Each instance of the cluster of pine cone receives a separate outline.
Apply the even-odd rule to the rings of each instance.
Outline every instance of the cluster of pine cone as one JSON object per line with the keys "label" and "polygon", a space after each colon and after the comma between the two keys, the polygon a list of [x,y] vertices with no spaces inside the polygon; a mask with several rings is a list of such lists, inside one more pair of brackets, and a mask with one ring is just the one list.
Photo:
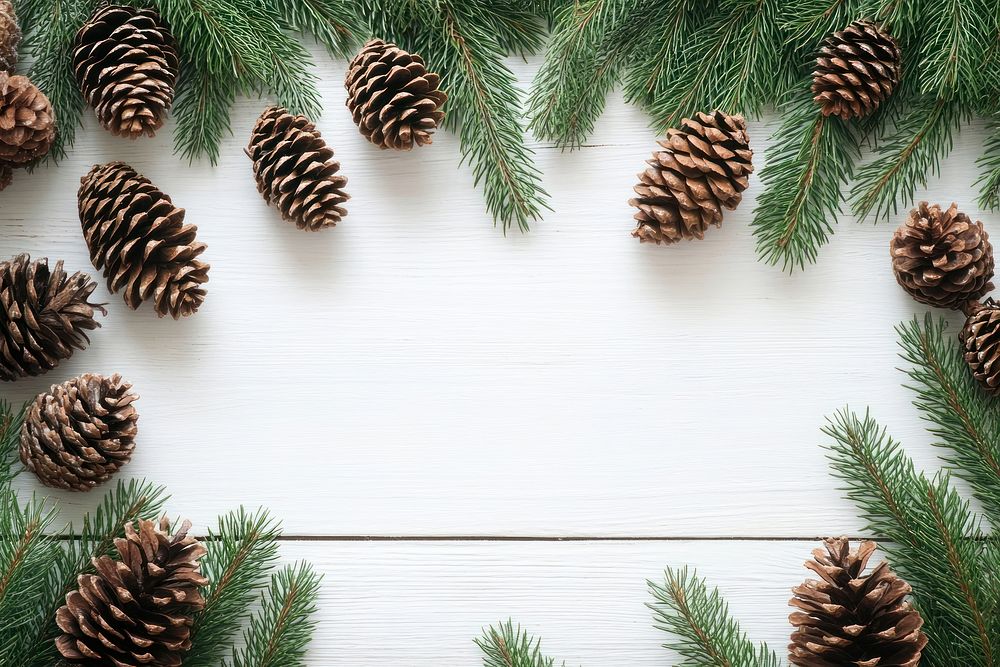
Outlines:
{"label": "cluster of pine cone", "polygon": [[1000,306],[991,299],[979,301],[994,288],[992,281],[995,266],[993,248],[981,221],[974,222],[953,203],[946,209],[922,201],[896,231],[890,242],[892,265],[898,283],[917,301],[932,306],[963,311],[968,318],[960,336],[966,361],[974,378],[991,394],[1000,393]]}

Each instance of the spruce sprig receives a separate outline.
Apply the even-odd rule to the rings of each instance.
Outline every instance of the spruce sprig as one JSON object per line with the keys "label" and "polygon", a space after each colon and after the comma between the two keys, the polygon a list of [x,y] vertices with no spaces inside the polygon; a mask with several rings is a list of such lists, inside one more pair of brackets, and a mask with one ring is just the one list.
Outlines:
{"label": "spruce sprig", "polygon": [[664,583],[649,581],[648,585],[655,602],[647,604],[654,614],[656,628],[669,634],[669,641],[663,646],[674,651],[685,659],[684,665],[692,667],[778,667],[780,663],[776,654],[764,644],[753,644],[729,613],[728,606],[717,589],[712,589],[694,572],[683,568],[679,570],[666,569]]}
{"label": "spruce sprig", "polygon": [[359,14],[355,0],[285,0],[277,4],[281,17],[288,29],[301,34],[311,34],[328,49],[331,54],[346,58],[351,56],[360,36],[367,32],[367,27]]}
{"label": "spruce sprig", "polygon": [[485,629],[482,636],[474,641],[483,653],[483,667],[554,667],[554,659],[543,654],[541,648],[540,640],[533,638],[527,631],[508,620],[495,626]]}
{"label": "spruce sprig", "polygon": [[989,127],[989,136],[986,142],[984,155],[978,162],[982,175],[977,184],[980,188],[979,204],[982,208],[992,210],[1000,209],[1000,112],[993,117]]}

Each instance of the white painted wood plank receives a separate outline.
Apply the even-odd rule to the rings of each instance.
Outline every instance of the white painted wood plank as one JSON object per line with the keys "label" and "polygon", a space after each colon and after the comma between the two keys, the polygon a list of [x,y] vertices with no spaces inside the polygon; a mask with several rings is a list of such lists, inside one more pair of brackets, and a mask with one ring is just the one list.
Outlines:
{"label": "white painted wood plank", "polygon": [[[141,394],[140,447],[126,474],[165,483],[177,499],[170,510],[214,516],[240,503],[267,505],[284,518],[290,534],[371,535],[544,535],[801,536],[858,530],[858,523],[826,471],[819,430],[825,416],[849,402],[858,409],[870,404],[925,464],[935,462],[898,374],[893,325],[918,310],[893,282],[886,251],[893,225],[856,225],[846,215],[817,265],[792,277],[756,262],[749,220],[761,185],[755,178],[742,206],[703,242],[665,248],[640,246],[631,236],[630,190],[655,140],[642,114],[614,99],[594,136],[595,147],[568,154],[540,145],[537,156],[554,209],[529,235],[494,230],[452,135],[441,133],[434,145],[405,155],[380,152],[363,142],[343,106],[342,63],[319,57],[327,113],[320,124],[349,176],[350,216],[335,230],[312,236],[284,223],[258,198],[242,146],[262,102],[242,101],[233,116],[237,135],[226,142],[219,167],[187,166],[171,155],[171,133],[131,144],[102,133],[89,118],[76,150],[62,166],[20,175],[0,201],[0,256],[24,252],[66,260],[71,269],[91,270],[76,216],[75,191],[79,177],[96,161],[127,159],[188,209],[213,266],[204,310],[184,322],[158,321],[149,310],[129,312],[118,296],[98,291],[111,310],[90,348],[46,377],[0,387],[3,396],[20,401],[81,371],[122,372]],[[1000,220],[975,210],[974,165],[984,134],[977,127],[963,133],[943,172],[922,195],[944,203],[954,198],[994,230]],[[759,167],[775,119],[750,124]],[[66,508],[92,508],[97,498],[63,495]],[[538,64],[517,65],[526,82]]]}
{"label": "white painted wood plank", "polygon": [[653,628],[646,579],[663,580],[663,567],[691,563],[725,594],[733,614],[753,639],[766,642],[781,655],[787,644],[790,588],[810,576],[802,565],[816,544],[809,542],[579,542],[564,543],[432,542],[283,543],[282,555],[286,560],[308,559],[325,575],[318,617],[320,624],[309,660],[309,665],[364,667],[473,667],[483,662],[472,641],[483,627],[512,618],[542,639],[543,652],[574,667],[650,667],[677,664],[675,656],[661,647],[667,636]]}

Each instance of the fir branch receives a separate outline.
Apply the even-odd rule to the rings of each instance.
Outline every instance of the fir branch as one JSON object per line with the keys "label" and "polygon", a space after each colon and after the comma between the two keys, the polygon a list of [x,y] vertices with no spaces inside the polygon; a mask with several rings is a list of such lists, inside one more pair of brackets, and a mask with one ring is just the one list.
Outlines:
{"label": "fir branch", "polygon": [[874,212],[876,220],[882,220],[897,213],[899,202],[912,202],[917,186],[926,186],[927,175],[939,173],[940,163],[953,147],[953,134],[969,112],[953,100],[923,96],[912,99],[909,109],[895,126],[893,134],[876,149],[874,160],[860,169],[852,193],[853,209],[858,218],[865,218]]}
{"label": "fir branch", "polygon": [[547,196],[541,186],[541,176],[524,141],[519,95],[513,74],[503,61],[504,50],[493,32],[500,15],[520,14],[520,10],[509,0],[490,2],[483,0],[433,0],[423,3],[413,3],[406,0],[370,0],[366,13],[375,18],[374,31],[408,50],[422,55],[430,68],[440,74],[450,97],[446,105],[445,126],[458,130],[464,157],[472,166],[476,184],[483,184],[488,209],[505,232],[513,223],[526,232],[531,221],[539,218]]}
{"label": "fir branch", "polygon": [[780,21],[787,32],[788,43],[801,53],[812,56],[825,39],[832,33],[843,29],[856,20],[864,18],[877,18],[885,0],[800,0],[788,4]]}
{"label": "fir branch", "polygon": [[1000,414],[997,410],[997,402],[980,389],[968,370],[961,347],[950,336],[946,336],[947,320],[934,320],[929,313],[922,324],[916,318],[907,324],[897,326],[902,351],[900,356],[912,366],[906,373],[914,383],[910,388],[916,393],[915,404],[931,426],[929,430],[939,440],[934,444],[947,450],[944,460],[955,475],[967,481],[988,517],[1000,518]]}
{"label": "fir branch", "polygon": [[621,28],[623,23],[633,25],[633,14],[640,0],[584,0],[568,4],[558,15],[544,62],[536,74],[528,102],[529,127],[540,138],[552,141],[561,147],[578,148],[589,137],[624,64],[624,52],[630,48],[629,40],[608,40],[608,35]]}
{"label": "fir branch", "polygon": [[654,612],[655,626],[672,637],[664,647],[676,652],[685,659],[684,665],[692,667],[778,667],[780,663],[776,654],[764,644],[756,645],[749,640],[738,624],[729,614],[728,607],[717,589],[709,590],[703,579],[684,568],[677,571],[669,569],[665,572],[665,584],[649,581],[648,585],[655,601],[647,605]]}
{"label": "fir branch", "polygon": [[1000,112],[992,118],[989,128],[989,135],[986,141],[984,154],[978,162],[982,174],[977,184],[980,189],[979,205],[984,209],[995,210],[1000,209]]}
{"label": "fir branch", "polygon": [[185,657],[185,667],[211,667],[218,664],[226,652],[231,638],[239,631],[249,614],[249,609],[267,582],[267,576],[277,557],[280,525],[263,509],[250,515],[242,508],[219,518],[216,530],[210,532],[206,544],[208,552],[201,564],[201,572],[211,581],[205,594],[206,606],[195,618],[192,630],[192,649]]}
{"label": "fir branch", "polygon": [[0,490],[5,489],[19,472],[15,465],[20,438],[20,433],[25,413],[26,405],[16,411],[8,401],[0,399]]}
{"label": "fir branch", "polygon": [[332,55],[346,58],[350,57],[361,36],[368,31],[355,0],[284,0],[277,4],[285,25],[294,32],[309,33],[325,46]]}
{"label": "fir branch", "polygon": [[826,243],[832,232],[832,223],[840,211],[842,198],[841,186],[850,180],[859,151],[859,132],[836,117],[823,117],[809,94],[799,98],[784,108],[785,121],[775,136],[776,140],[760,176],[766,190],[759,197],[752,224],[757,241],[758,256],[771,265],[781,264],[786,271],[804,267],[806,262],[814,262],[819,248]]}
{"label": "fir branch", "polygon": [[982,57],[991,38],[996,38],[996,7],[989,8],[990,0],[938,0],[934,2],[920,2],[922,33],[920,72],[919,77],[921,92],[939,99],[954,99],[965,104],[973,104],[980,94],[979,87],[982,77]]}
{"label": "fir branch", "polygon": [[509,620],[496,627],[485,629],[482,637],[475,640],[476,645],[480,648],[483,654],[483,667],[553,667],[555,660],[542,654],[540,640],[533,638],[519,626],[514,627],[513,621]]}
{"label": "fir branch", "polygon": [[[544,44],[547,34],[543,17],[544,9],[522,0],[511,0],[505,11],[483,11],[482,18],[489,22],[493,33],[502,50],[523,57],[536,53]],[[482,5],[484,10],[489,5]]]}
{"label": "fir branch", "polygon": [[764,106],[774,101],[790,87],[796,76],[791,61],[785,57],[785,36],[780,27],[779,19],[784,10],[779,0],[723,0],[714,18],[692,33],[686,46],[673,61],[663,84],[648,107],[659,133],[678,125],[681,120],[703,110],[721,109],[727,112],[758,116]]}
{"label": "fir branch", "polygon": [[997,661],[995,605],[998,599],[995,579],[985,565],[995,559],[996,555],[983,556],[984,543],[979,523],[966,502],[950,487],[948,475],[940,474],[930,481],[917,471],[898,445],[867,413],[863,420],[846,411],[836,414],[824,432],[835,441],[830,448],[830,459],[835,476],[846,484],[847,495],[858,507],[867,522],[867,530],[889,539],[886,550],[895,570],[913,586],[914,598],[925,621],[925,631],[930,639],[924,660],[930,665],[993,666]]}
{"label": "fir branch", "polygon": [[248,628],[244,634],[245,645],[234,652],[231,667],[297,667],[305,665],[304,656],[316,625],[312,617],[316,610],[316,602],[319,592],[320,578],[308,564],[303,563],[286,567],[273,575],[269,589],[262,597],[260,610],[252,617]]}

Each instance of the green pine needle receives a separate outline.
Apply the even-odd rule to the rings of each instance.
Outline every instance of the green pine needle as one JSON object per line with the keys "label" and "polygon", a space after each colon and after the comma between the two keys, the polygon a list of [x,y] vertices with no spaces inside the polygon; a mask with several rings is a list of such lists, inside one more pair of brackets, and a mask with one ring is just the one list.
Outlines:
{"label": "green pine needle", "polygon": [[553,667],[555,661],[541,652],[540,640],[535,639],[519,626],[516,626],[509,620],[484,630],[483,636],[475,640],[483,655],[483,667]]}
{"label": "green pine needle", "polygon": [[308,564],[303,563],[288,566],[272,576],[270,587],[261,598],[261,608],[254,614],[244,635],[245,645],[234,651],[232,663],[222,662],[224,666],[241,667],[304,667],[306,650],[316,626],[313,618],[319,593],[321,577],[316,574]]}
{"label": "green pine needle", "polygon": [[678,570],[667,569],[664,584],[648,581],[649,589],[655,600],[648,605],[654,614],[655,627],[671,636],[664,647],[675,652],[684,658],[684,665],[690,667],[778,667],[780,663],[776,654],[764,644],[755,644],[749,640],[736,621],[730,616],[727,605],[717,589],[710,590],[703,579],[694,572],[685,568]]}
{"label": "green pine needle", "polygon": [[361,35],[367,33],[367,27],[361,17],[355,0],[286,0],[277,4],[286,26],[294,32],[311,34],[334,55],[346,58],[351,57]]}
{"label": "green pine needle", "polygon": [[1000,209],[1000,112],[993,119],[989,128],[989,136],[986,142],[984,155],[978,162],[982,175],[977,184],[980,188],[980,195],[979,204],[983,209],[996,210]]}

